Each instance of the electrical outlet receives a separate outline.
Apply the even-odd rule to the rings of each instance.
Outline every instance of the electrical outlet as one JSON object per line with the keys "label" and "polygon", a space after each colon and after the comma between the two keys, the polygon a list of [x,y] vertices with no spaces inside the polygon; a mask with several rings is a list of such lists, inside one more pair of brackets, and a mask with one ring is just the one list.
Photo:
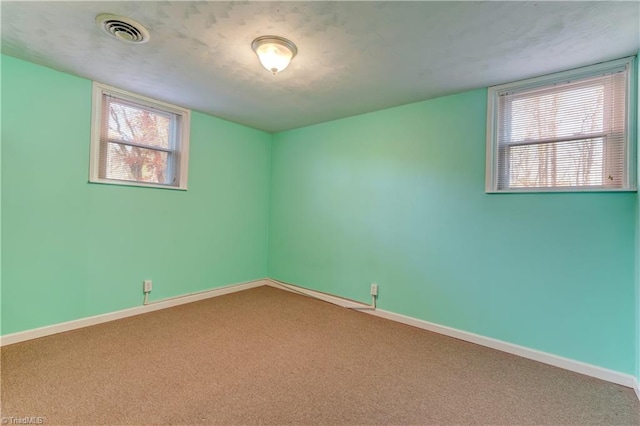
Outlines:
{"label": "electrical outlet", "polygon": [[377,296],[378,294],[378,285],[376,283],[372,283],[371,286],[370,292],[372,296]]}
{"label": "electrical outlet", "polygon": [[152,280],[144,280],[143,283],[143,292],[147,293],[152,291]]}

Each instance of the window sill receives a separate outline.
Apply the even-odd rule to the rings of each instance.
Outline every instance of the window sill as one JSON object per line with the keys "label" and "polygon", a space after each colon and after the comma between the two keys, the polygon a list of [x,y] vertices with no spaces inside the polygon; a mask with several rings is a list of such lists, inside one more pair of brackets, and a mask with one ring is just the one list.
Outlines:
{"label": "window sill", "polygon": [[576,188],[533,188],[529,189],[518,189],[496,190],[486,190],[485,193],[490,194],[517,194],[538,193],[536,194],[545,193],[630,193],[637,192],[637,189],[620,189],[616,188],[612,189],[592,188],[586,188],[582,189]]}
{"label": "window sill", "polygon": [[171,190],[187,191],[187,187],[183,186],[179,187],[175,186],[157,184],[149,183],[145,183],[133,181],[116,180],[106,179],[90,179],[88,183],[93,184],[101,184],[122,186],[135,187],[140,187],[160,189]]}

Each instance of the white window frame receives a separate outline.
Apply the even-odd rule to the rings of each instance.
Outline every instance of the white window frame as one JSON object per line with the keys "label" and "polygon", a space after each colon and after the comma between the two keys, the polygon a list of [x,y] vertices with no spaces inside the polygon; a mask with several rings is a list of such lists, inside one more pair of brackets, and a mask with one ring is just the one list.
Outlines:
{"label": "white window frame", "polygon": [[[97,82],[93,82],[91,144],[89,182],[95,183],[183,190],[187,190],[189,151],[190,110],[136,94]],[[106,117],[103,105],[103,95],[110,95],[130,103],[137,108],[150,109],[155,113],[164,114],[171,113],[180,117],[179,125],[176,131],[177,135],[172,135],[173,153],[179,157],[179,168],[178,185],[164,184],[136,181],[103,178],[99,176],[99,170],[101,150],[101,133],[103,121]]]}
{"label": "white window frame", "polygon": [[[486,193],[519,193],[542,192],[632,192],[637,190],[636,175],[636,145],[635,141],[636,127],[635,123],[636,99],[636,91],[635,56],[633,56],[567,71],[495,86],[488,87],[487,105],[486,173],[485,188]],[[556,84],[579,79],[597,76],[622,67],[627,67],[626,100],[625,113],[624,172],[622,188],[592,187],[546,187],[498,189],[498,179],[499,167],[498,158],[499,154],[498,141],[498,120],[499,96],[503,93],[509,91],[551,87]]]}

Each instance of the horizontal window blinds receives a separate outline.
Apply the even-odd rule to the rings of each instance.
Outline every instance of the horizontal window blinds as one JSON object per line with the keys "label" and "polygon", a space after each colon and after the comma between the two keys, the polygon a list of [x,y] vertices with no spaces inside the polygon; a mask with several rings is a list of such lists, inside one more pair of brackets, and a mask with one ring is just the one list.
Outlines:
{"label": "horizontal window blinds", "polygon": [[175,133],[176,124],[179,118],[177,114],[161,111],[125,100],[108,94],[103,94],[103,112],[100,147],[100,156],[102,160],[99,169],[99,178],[143,182],[166,185],[177,185],[177,170]]}
{"label": "horizontal window blinds", "polygon": [[623,188],[626,169],[626,144],[627,72],[625,67],[600,75],[560,82],[542,87],[521,88],[497,93],[497,189],[558,188]]}

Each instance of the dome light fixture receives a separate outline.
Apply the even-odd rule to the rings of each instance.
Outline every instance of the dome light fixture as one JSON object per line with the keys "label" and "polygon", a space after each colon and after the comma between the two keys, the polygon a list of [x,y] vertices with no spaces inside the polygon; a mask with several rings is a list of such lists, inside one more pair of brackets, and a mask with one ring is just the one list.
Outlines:
{"label": "dome light fixture", "polygon": [[264,68],[275,74],[285,69],[296,55],[298,51],[296,45],[289,40],[282,37],[269,35],[256,38],[252,43],[251,47],[257,55]]}

